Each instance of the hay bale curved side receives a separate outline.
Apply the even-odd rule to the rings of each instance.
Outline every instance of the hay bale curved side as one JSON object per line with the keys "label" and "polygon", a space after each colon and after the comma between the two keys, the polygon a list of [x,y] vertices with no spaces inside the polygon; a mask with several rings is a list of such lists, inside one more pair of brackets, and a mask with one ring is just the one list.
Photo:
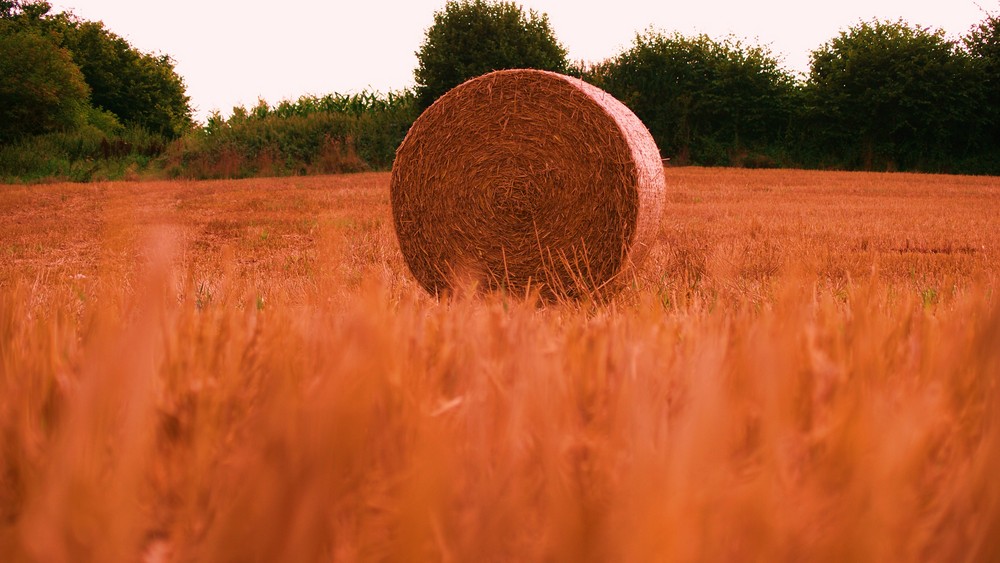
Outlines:
{"label": "hay bale curved side", "polygon": [[463,83],[444,95],[418,118],[397,151],[391,177],[391,198],[396,232],[404,259],[418,282],[433,295],[470,282],[488,289],[505,288],[516,293],[537,286],[544,296],[575,296],[607,292],[623,271],[638,264],[653,242],[663,208],[663,172],[658,149],[647,129],[635,115],[611,95],[577,79],[550,72],[533,70],[497,71]]}

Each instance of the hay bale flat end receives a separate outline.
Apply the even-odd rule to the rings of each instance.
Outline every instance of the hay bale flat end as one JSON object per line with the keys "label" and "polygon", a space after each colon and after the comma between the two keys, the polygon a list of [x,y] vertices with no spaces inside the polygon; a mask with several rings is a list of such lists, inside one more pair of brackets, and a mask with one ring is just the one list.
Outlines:
{"label": "hay bale flat end", "polygon": [[636,267],[652,244],[662,212],[664,184],[661,156],[648,130],[632,112],[608,93],[577,79],[550,72],[533,70],[507,70],[490,73],[463,83],[445,94],[418,118],[397,151],[391,177],[391,199],[395,229],[405,261],[418,282],[433,295],[472,282],[484,289],[505,289],[517,294],[535,286],[546,297],[575,297],[609,292],[627,269]]}

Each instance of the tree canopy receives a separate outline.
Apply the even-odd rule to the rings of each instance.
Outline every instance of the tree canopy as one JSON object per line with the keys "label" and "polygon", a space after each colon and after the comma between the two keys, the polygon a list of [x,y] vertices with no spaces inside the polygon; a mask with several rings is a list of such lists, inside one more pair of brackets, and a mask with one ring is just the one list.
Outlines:
{"label": "tree canopy", "polygon": [[908,167],[920,163],[952,157],[955,147],[967,144],[969,128],[977,122],[977,78],[967,55],[941,31],[895,22],[874,21],[859,24],[841,33],[812,53],[811,68],[805,88],[812,136],[820,141],[822,150],[854,164],[869,168],[874,164]]}
{"label": "tree canopy", "polygon": [[63,43],[70,51],[92,91],[91,100],[96,107],[112,113],[124,124],[137,124],[152,132],[172,137],[178,136],[192,124],[189,98],[186,94],[184,82],[174,70],[174,63],[169,56],[143,53],[132,47],[127,41],[106,29],[102,22],[80,21],[73,20],[63,29]]}
{"label": "tree canopy", "polygon": [[74,63],[69,52],[59,47],[41,33],[31,30],[11,30],[0,24],[0,83],[0,142],[8,142],[24,136],[77,127],[84,122],[89,98],[89,90],[79,69]]}
{"label": "tree canopy", "polygon": [[986,18],[979,24],[973,27],[964,39],[964,45],[972,57],[975,78],[981,86],[983,98],[981,105],[985,110],[986,121],[981,142],[982,148],[997,150],[1000,142],[1000,14],[987,14]]}
{"label": "tree canopy", "polygon": [[515,68],[531,68],[564,72],[567,66],[567,51],[557,40],[546,15],[531,10],[526,13],[515,2],[497,2],[485,0],[448,1],[443,10],[434,13],[434,23],[427,29],[424,41],[417,53],[418,66],[414,73],[416,81],[416,92],[419,108],[423,110],[450,89],[469,79],[491,71]]}
{"label": "tree canopy", "polygon": [[79,123],[75,116],[83,114],[94,116],[110,113],[122,124],[139,126],[151,132],[170,137],[178,136],[192,125],[191,111],[183,80],[175,71],[172,59],[168,56],[140,52],[123,39],[105,28],[103,23],[83,20],[68,13],[52,14],[50,3],[43,1],[0,0],[0,40],[6,50],[1,62],[5,70],[0,76],[0,90],[14,105],[4,110],[6,137],[43,132]]}

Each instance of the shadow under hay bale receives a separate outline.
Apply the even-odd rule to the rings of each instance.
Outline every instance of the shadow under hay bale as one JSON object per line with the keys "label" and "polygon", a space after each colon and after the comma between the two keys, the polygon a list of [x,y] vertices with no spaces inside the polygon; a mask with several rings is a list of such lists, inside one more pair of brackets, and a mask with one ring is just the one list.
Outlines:
{"label": "shadow under hay bale", "polygon": [[532,70],[505,70],[487,74],[461,84],[440,98],[416,120],[397,152],[391,176],[391,198],[396,232],[404,259],[418,282],[433,295],[469,284],[521,294],[534,287],[546,298],[606,295],[616,287],[626,271],[639,265],[654,240],[663,208],[664,180],[660,154],[648,130],[630,110],[609,94],[583,81],[551,72]]}

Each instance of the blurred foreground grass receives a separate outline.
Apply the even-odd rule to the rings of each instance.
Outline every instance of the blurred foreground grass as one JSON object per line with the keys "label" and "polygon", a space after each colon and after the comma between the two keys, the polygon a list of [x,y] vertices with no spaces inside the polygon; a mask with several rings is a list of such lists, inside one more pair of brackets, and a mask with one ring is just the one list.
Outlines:
{"label": "blurred foreground grass", "polygon": [[0,187],[0,346],[0,552],[13,561],[362,560],[990,560],[1000,557],[1000,420],[1000,304],[996,298],[1000,217],[996,179],[936,176],[668,168],[668,204],[657,249],[627,289],[610,302],[544,305],[522,296],[460,294],[440,301],[425,295],[409,277],[393,238],[386,174],[207,182],[166,182]]}

